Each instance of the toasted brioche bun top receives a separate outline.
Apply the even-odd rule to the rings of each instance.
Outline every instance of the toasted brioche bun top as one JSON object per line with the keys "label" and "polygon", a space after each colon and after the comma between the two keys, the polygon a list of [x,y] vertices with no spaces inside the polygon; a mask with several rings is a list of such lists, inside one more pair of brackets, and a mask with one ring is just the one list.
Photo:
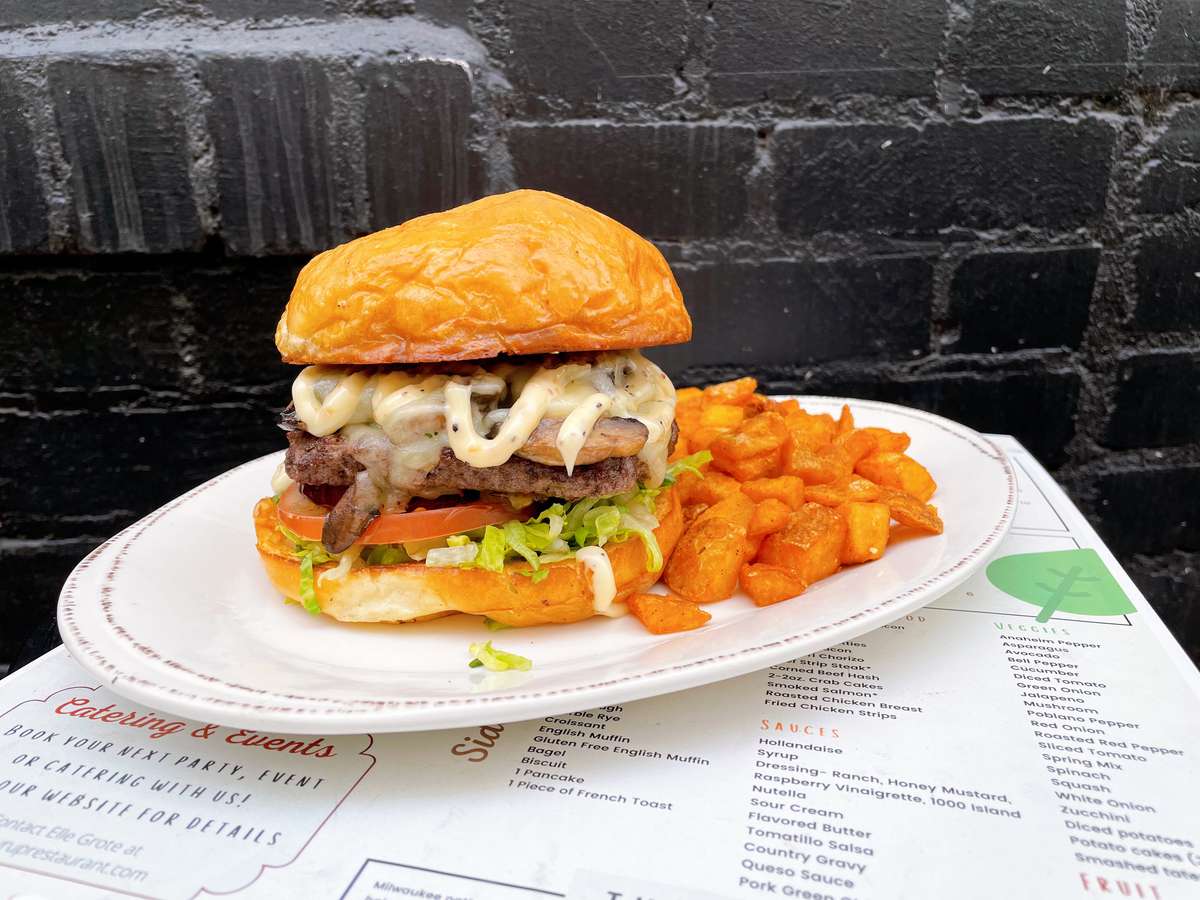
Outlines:
{"label": "toasted brioche bun top", "polygon": [[426,215],[352,241],[317,255],[301,271],[276,332],[276,344],[288,363],[364,365],[453,361],[508,355],[635,348],[684,342],[691,338],[691,322],[669,265],[653,245],[616,221],[585,206],[552,193],[522,190],[488,197],[444,212]]}

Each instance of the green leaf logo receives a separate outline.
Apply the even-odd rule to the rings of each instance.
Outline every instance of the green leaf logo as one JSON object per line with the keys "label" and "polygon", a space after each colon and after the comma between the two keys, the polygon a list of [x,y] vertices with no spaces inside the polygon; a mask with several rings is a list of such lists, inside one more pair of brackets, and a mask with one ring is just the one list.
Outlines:
{"label": "green leaf logo", "polygon": [[1114,616],[1135,612],[1134,606],[1095,550],[1089,549],[1072,550],[1008,555],[995,560],[987,567],[986,576],[995,587],[1017,599],[1041,608],[1035,620],[1044,624],[1057,612],[1096,616]]}

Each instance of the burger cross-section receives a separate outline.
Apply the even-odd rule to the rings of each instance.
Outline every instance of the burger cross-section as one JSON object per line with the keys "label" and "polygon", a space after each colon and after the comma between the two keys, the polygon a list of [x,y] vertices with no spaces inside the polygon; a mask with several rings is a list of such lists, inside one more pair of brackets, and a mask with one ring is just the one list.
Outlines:
{"label": "burger cross-section", "polygon": [[301,271],[277,330],[276,343],[285,361],[303,366],[292,386],[292,401],[280,419],[290,447],[272,482],[273,494],[254,509],[258,550],[272,582],[291,600],[344,621],[408,621],[455,612],[483,615],[508,626],[568,622],[617,611],[613,601],[655,582],[683,527],[667,464],[677,436],[674,385],[638,348],[689,341],[692,326],[670,268],[656,248],[624,226],[578,203],[542,191],[516,191],[410,221],[321,253]]}

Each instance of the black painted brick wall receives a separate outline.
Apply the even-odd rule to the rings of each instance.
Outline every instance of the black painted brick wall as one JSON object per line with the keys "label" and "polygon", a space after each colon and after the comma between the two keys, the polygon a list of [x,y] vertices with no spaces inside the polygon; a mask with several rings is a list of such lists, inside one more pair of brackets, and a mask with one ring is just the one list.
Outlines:
{"label": "black painted brick wall", "polygon": [[810,3],[654,0],[584,4],[553,0],[117,0],[88,4],[0,0],[0,424],[6,439],[0,478],[0,671],[50,619],[57,590],[72,565],[99,541],[176,494],[239,461],[280,447],[271,414],[284,400],[290,373],[272,347],[273,326],[297,270],[314,251],[415,215],[520,185],[559,190],[612,214],[657,241],[674,265],[697,324],[696,341],[657,353],[681,385],[752,372],[770,389],[880,397],[939,411],[982,429],[1016,433],[1063,481],[1188,648],[1200,657],[1200,66],[1200,8],[1191,0],[1029,0]]}

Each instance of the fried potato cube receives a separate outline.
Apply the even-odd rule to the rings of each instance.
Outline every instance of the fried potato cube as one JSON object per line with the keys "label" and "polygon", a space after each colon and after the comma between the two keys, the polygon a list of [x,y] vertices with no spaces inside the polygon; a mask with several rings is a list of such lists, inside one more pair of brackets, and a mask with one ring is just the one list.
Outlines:
{"label": "fried potato cube", "polygon": [[762,607],[790,599],[804,592],[808,585],[796,574],[784,567],[761,563],[743,564],[739,574],[739,580],[742,588],[757,606]]}
{"label": "fried potato cube", "polygon": [[909,456],[898,452],[885,451],[874,453],[858,461],[855,468],[858,473],[885,487],[902,491],[926,503],[933,495],[936,490],[936,483],[926,468]]}
{"label": "fried potato cube", "polygon": [[681,440],[685,440],[700,428],[700,422],[703,410],[699,404],[691,404],[684,406],[676,404],[675,417],[679,428]]}
{"label": "fried potato cube", "polygon": [[729,429],[724,428],[702,427],[698,426],[693,430],[686,432],[689,448],[691,452],[709,449],[713,441],[727,433]]}
{"label": "fried potato cube", "polygon": [[768,534],[750,535],[748,534],[745,542],[746,552],[743,565],[754,562]]}
{"label": "fried potato cube", "polygon": [[761,394],[755,393],[750,396],[742,406],[746,411],[747,418],[751,418],[765,412],[775,412],[774,408],[775,404],[771,399]]}
{"label": "fried potato cube", "polygon": [[852,475],[830,483],[806,486],[805,491],[806,500],[819,503],[825,506],[836,507],[848,502],[857,501],[868,502],[877,500],[881,494],[881,488],[867,479]]}
{"label": "fried potato cube", "polygon": [[719,518],[731,522],[744,529],[748,530],[756,509],[754,502],[746,495],[738,491],[726,496],[716,503],[707,508],[697,521],[709,518]]}
{"label": "fried potato cube", "polygon": [[820,450],[831,442],[837,433],[837,422],[828,414],[812,414],[800,409],[786,415],[785,420],[791,435],[793,445],[814,451]]}
{"label": "fried potato cube", "polygon": [[793,510],[782,501],[773,497],[769,497],[754,505],[753,512],[748,524],[747,532],[751,537],[755,537],[773,533],[785,527]]}
{"label": "fried potato cube", "polygon": [[783,474],[801,478],[806,486],[836,481],[850,472],[831,457],[793,443],[785,452],[781,467]]}
{"label": "fried potato cube", "polygon": [[800,508],[805,501],[805,485],[802,478],[792,475],[782,475],[777,477],[748,480],[742,483],[741,491],[758,503],[771,498],[780,500],[793,510]]}
{"label": "fried potato cube", "polygon": [[721,468],[740,482],[771,477],[778,475],[782,469],[784,451],[780,448],[765,455],[740,460],[726,461],[721,464]]}
{"label": "fried potato cube", "polygon": [[[876,446],[874,437],[860,430],[854,430],[836,436],[831,444],[819,451],[818,455],[826,460],[830,471],[834,472],[834,477],[824,479],[824,481],[837,481],[848,477],[853,473],[855,464],[864,457],[875,451]],[[809,478],[805,482],[816,483],[825,483]]]}
{"label": "fried potato cube", "polygon": [[702,402],[704,395],[701,389],[694,387],[676,388],[676,407],[698,404]]}
{"label": "fried potato cube", "polygon": [[873,453],[877,450],[877,439],[867,431],[854,429],[837,435],[826,452],[847,464],[853,469],[854,465],[860,460]]}
{"label": "fried potato cube", "polygon": [[695,602],[712,602],[727,599],[736,588],[738,572],[746,557],[746,529],[727,519],[718,517],[702,518],[693,523],[683,534],[665,569],[664,580],[670,589],[686,599]]}
{"label": "fried potato cube", "polygon": [[711,618],[711,614],[691,602],[676,596],[647,593],[635,593],[626,598],[625,602],[631,612],[651,634],[666,634],[695,629],[707,623]]}
{"label": "fried potato cube", "polygon": [[806,503],[800,510],[793,512],[785,528],[768,536],[759,552],[758,561],[788,569],[809,585],[834,573],[839,569],[841,550],[846,538],[847,528],[846,520],[831,509],[816,503]]}
{"label": "fried potato cube", "polygon": [[702,407],[699,423],[699,428],[710,428],[732,430],[741,424],[745,419],[745,411],[742,406],[720,403],[715,403]]}
{"label": "fried potato cube", "polygon": [[730,434],[725,435],[713,442],[711,448],[715,462],[730,462],[762,456],[780,449],[789,441],[789,434],[784,419],[778,413],[765,412],[746,421]]}
{"label": "fried potato cube", "polygon": [[709,504],[703,503],[693,503],[682,507],[682,513],[684,528],[685,529],[709,507]]}
{"label": "fried potato cube", "polygon": [[709,402],[719,404],[731,404],[740,405],[750,402],[757,388],[757,380],[752,377],[744,377],[734,380],[725,382],[710,386],[704,389],[705,399]]}
{"label": "fried potato cube", "polygon": [[943,534],[944,525],[935,507],[926,504],[907,493],[882,487],[879,502],[888,506],[892,518],[901,524],[934,534]]}
{"label": "fried potato cube", "polygon": [[802,411],[799,402],[794,398],[790,398],[782,401],[774,401],[773,410],[785,416]]}
{"label": "fried potato cube", "polygon": [[841,563],[846,564],[862,563],[880,558],[883,554],[889,538],[891,515],[888,507],[883,503],[851,501],[842,505],[835,510],[847,521],[847,536],[841,552]]}
{"label": "fried potato cube", "polygon": [[854,418],[848,405],[843,404],[837,424],[837,433],[840,435],[855,430]]}
{"label": "fried potato cube", "polygon": [[877,450],[882,451],[903,452],[908,449],[912,438],[905,432],[894,432],[887,429],[876,427],[868,427],[859,430],[869,433],[876,438]]}
{"label": "fried potato cube", "polygon": [[682,473],[676,482],[674,489],[678,494],[681,504],[686,505],[696,503],[715,504],[731,494],[741,492],[741,484],[735,479],[724,473],[716,471],[709,467],[700,474],[689,472]]}

